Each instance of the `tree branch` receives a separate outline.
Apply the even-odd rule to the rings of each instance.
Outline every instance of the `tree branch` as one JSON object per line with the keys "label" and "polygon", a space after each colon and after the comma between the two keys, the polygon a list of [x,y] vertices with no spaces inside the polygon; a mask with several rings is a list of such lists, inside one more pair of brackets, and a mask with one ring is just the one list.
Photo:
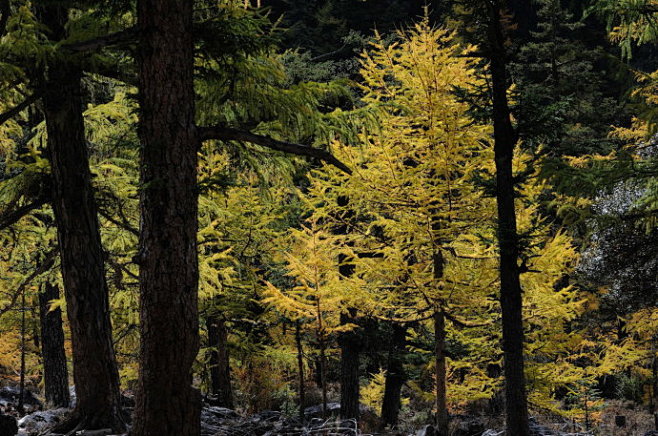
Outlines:
{"label": "tree branch", "polygon": [[11,310],[17,302],[18,298],[24,290],[35,278],[48,271],[53,265],[58,253],[58,248],[56,247],[47,253],[42,263],[24,280],[18,286],[11,295],[10,302],[0,309],[0,316]]}
{"label": "tree branch", "polygon": [[315,148],[305,145],[276,140],[272,138],[248,132],[226,127],[199,127],[200,137],[202,141],[215,139],[222,140],[230,140],[253,143],[274,150],[296,155],[316,158],[333,165],[348,174],[352,174],[351,169],[330,153],[324,150]]}
{"label": "tree branch", "polygon": [[38,209],[49,201],[49,197],[43,194],[34,201],[11,212],[4,215],[0,215],[0,230],[3,230],[8,227],[14,224],[32,211]]}
{"label": "tree branch", "polygon": [[87,40],[63,45],[65,49],[76,52],[88,52],[98,50],[98,49],[113,45],[118,45],[133,42],[135,43],[138,32],[137,26],[134,26],[127,29]]}
{"label": "tree branch", "polygon": [[31,95],[27,97],[24,101],[20,103],[11,109],[1,114],[0,115],[0,125],[1,125],[10,119],[14,117],[38,100],[41,96],[43,92],[36,92]]}

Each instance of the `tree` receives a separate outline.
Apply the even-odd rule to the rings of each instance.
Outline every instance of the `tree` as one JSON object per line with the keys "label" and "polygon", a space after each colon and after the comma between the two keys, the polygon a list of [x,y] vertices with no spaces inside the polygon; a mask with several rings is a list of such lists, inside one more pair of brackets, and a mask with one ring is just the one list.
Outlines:
{"label": "tree", "polygon": [[523,436],[529,436],[527,400],[525,381],[523,348],[524,338],[522,307],[522,290],[520,280],[519,257],[520,253],[517,229],[515,197],[515,185],[513,167],[514,150],[517,144],[518,136],[513,127],[507,94],[509,85],[507,67],[507,54],[505,46],[506,29],[503,23],[503,12],[505,4],[496,0],[487,4],[488,15],[487,33],[488,43],[486,47],[492,83],[492,114],[494,130],[494,149],[496,169],[496,196],[498,215],[498,239],[500,262],[500,296],[502,312],[506,407],[506,428],[508,433]]}
{"label": "tree", "polygon": [[332,334],[351,330],[353,325],[340,322],[340,315],[345,309],[343,302],[344,296],[350,289],[349,282],[340,274],[335,253],[330,252],[332,236],[324,231],[319,231],[316,223],[311,222],[310,226],[297,230],[292,230],[291,246],[293,254],[286,256],[289,275],[295,279],[296,285],[290,290],[281,290],[268,283],[269,297],[263,301],[272,304],[280,311],[296,321],[312,322],[318,347],[320,367],[320,383],[322,390],[323,415],[327,413],[327,354]]}
{"label": "tree", "polygon": [[62,323],[62,313],[59,307],[51,309],[50,304],[52,300],[60,299],[59,288],[55,285],[47,283],[43,286],[43,290],[39,295],[40,327],[43,363],[44,369],[44,384],[46,403],[52,407],[69,407],[70,401],[67,361],[64,346],[64,333]]}
{"label": "tree", "polygon": [[[53,182],[52,204],[56,221],[62,268],[62,274],[72,335],[74,371],[77,399],[74,417],[65,430],[110,428],[121,432],[125,427],[121,413],[118,373],[113,346],[109,311],[108,290],[105,278],[104,257],[91,178],[82,109],[81,68],[62,53],[51,64],[44,82],[45,92],[43,99],[48,141],[48,151]],[[53,33],[53,41],[65,40],[65,19],[69,9],[53,5],[43,10],[43,19]]]}
{"label": "tree", "polygon": [[197,151],[201,142],[195,124],[193,79],[194,51],[192,31],[193,2],[178,0],[155,1],[139,0],[138,5],[138,23],[141,33],[138,61],[140,86],[141,191],[140,196],[141,217],[139,251],[137,259],[140,269],[140,327],[141,335],[139,384],[132,433],[136,436],[173,434],[195,436],[199,434],[200,395],[192,386],[191,368],[198,350],[198,266],[196,242],[197,224]]}

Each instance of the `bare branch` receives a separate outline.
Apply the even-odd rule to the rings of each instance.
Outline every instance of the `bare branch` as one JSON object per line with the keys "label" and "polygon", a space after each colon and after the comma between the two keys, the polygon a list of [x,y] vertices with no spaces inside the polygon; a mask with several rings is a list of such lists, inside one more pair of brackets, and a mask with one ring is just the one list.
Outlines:
{"label": "bare branch", "polygon": [[136,42],[137,39],[138,29],[136,25],[127,29],[87,40],[63,45],[65,49],[76,52],[91,52],[108,46],[125,44],[127,43]]}
{"label": "bare branch", "polygon": [[16,116],[25,109],[31,105],[38,100],[41,96],[43,92],[36,92],[29,96],[22,102],[11,109],[1,114],[0,115],[0,125],[4,123],[10,119]]}
{"label": "bare branch", "polygon": [[8,227],[14,224],[32,211],[38,209],[49,201],[49,196],[43,195],[38,198],[31,203],[30,203],[4,215],[0,215],[0,230],[3,230]]}
{"label": "bare branch", "polygon": [[34,279],[50,270],[54,263],[58,253],[58,248],[56,247],[47,253],[42,263],[38,265],[36,269],[27,277],[18,286],[11,295],[10,302],[0,309],[0,316],[13,309],[19,297],[24,290]]}
{"label": "bare branch", "polygon": [[348,174],[352,174],[351,169],[330,153],[324,150],[315,148],[305,145],[276,140],[272,138],[248,132],[226,127],[199,127],[200,137],[202,141],[215,139],[222,140],[230,140],[253,143],[268,148],[279,151],[296,155],[316,158],[333,165]]}

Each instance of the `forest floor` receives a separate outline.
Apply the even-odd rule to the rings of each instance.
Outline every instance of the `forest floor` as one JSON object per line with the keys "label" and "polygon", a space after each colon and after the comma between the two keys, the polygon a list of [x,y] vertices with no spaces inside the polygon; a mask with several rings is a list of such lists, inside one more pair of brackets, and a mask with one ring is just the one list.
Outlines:
{"label": "forest floor", "polygon": [[[361,421],[332,418],[325,419],[321,417],[322,409],[320,405],[306,408],[304,425],[300,425],[300,420],[277,411],[265,411],[246,416],[225,408],[204,404],[201,417],[202,427],[201,436],[389,436],[434,436],[425,426],[403,421],[402,430],[390,431],[375,431],[377,417],[364,406]],[[553,417],[541,416],[532,418],[533,436],[658,436],[658,432],[653,431],[655,427],[653,415],[629,402],[611,401],[603,409],[594,411],[591,418],[594,423],[588,432],[584,430],[584,424]],[[67,413],[69,409],[41,410],[41,403],[35,395],[27,391],[24,403],[27,414],[18,420],[18,436],[28,436],[47,435],[48,429],[57,424]],[[481,415],[460,415],[453,418],[451,436],[503,436],[501,418]],[[4,387],[0,391],[0,412],[16,416],[17,389]],[[330,403],[328,409],[333,415],[339,411],[338,403]],[[112,433],[108,431],[88,433],[95,436],[106,436]],[[0,436],[5,436],[0,427]]]}

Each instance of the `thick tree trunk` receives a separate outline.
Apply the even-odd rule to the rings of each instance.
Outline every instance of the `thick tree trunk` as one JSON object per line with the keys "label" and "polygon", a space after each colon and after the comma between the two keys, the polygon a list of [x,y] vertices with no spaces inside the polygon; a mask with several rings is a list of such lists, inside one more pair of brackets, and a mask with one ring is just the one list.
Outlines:
{"label": "thick tree trunk", "polygon": [[[81,72],[77,66],[64,58],[49,65],[43,102],[48,138],[48,152],[50,159],[53,187],[52,202],[57,228],[62,272],[73,350],[74,379],[77,397],[76,408],[71,423],[77,423],[77,428],[92,429],[110,428],[121,432],[125,427],[121,415],[118,371],[113,348],[108,295],[104,266],[104,254],[100,236],[96,205],[92,188],[87,146],[84,132]],[[68,11],[55,5],[44,10],[45,22],[51,29],[56,41],[65,37],[64,25]]]}
{"label": "thick tree trunk", "polygon": [[70,403],[70,397],[68,385],[68,374],[67,363],[64,345],[65,340],[61,309],[57,308],[51,311],[49,309],[49,302],[59,298],[59,290],[57,286],[47,283],[43,286],[43,290],[39,295],[39,306],[42,356],[44,371],[44,382],[46,403],[48,407],[68,407]]}
{"label": "thick tree trunk", "polygon": [[516,217],[513,170],[512,161],[517,139],[512,123],[507,97],[507,80],[505,42],[501,21],[501,12],[499,3],[495,2],[490,7],[489,43],[490,67],[492,80],[495,164],[496,168],[496,193],[498,216],[498,240],[500,256],[501,304],[502,313],[507,432],[516,436],[527,436],[529,432],[527,401],[525,386],[523,351],[524,337],[522,313],[522,291],[520,283],[519,258],[519,250]]}
{"label": "thick tree trunk", "polygon": [[[339,344],[341,352],[341,375],[340,380],[341,392],[340,401],[341,405],[340,412],[341,418],[346,419],[359,419],[359,401],[360,397],[359,386],[359,357],[361,344],[359,339],[359,335],[357,331],[341,332],[339,339]],[[354,323],[354,318],[356,311],[352,311],[351,315],[341,314],[341,324]]]}
{"label": "thick tree trunk", "polygon": [[141,214],[140,247],[136,260],[140,267],[140,301],[141,361],[132,435],[137,436],[198,436],[200,432],[200,395],[192,386],[192,368],[199,346],[198,321],[197,200],[197,157],[199,138],[194,122],[193,57],[192,23],[194,2],[186,0],[140,0],[137,7],[140,38],[138,61],[140,88],[141,191],[140,204]]}
{"label": "thick tree trunk", "polygon": [[228,333],[225,322],[222,318],[216,316],[212,316],[207,319],[209,346],[215,349],[211,351],[210,359],[211,387],[212,393],[216,398],[219,406],[231,409],[234,407],[230,373],[230,367],[228,345]]}
{"label": "thick tree trunk", "polygon": [[406,379],[404,368],[404,359],[406,343],[406,334],[407,330],[406,326],[395,323],[392,323],[392,336],[390,342],[387,363],[387,369],[382,407],[381,413],[382,423],[384,427],[388,426],[397,427],[401,405],[401,391]]}
{"label": "thick tree trunk", "polygon": [[447,407],[446,365],[445,342],[446,344],[445,316],[443,310],[437,310],[434,314],[435,346],[435,350],[436,364],[435,368],[436,388],[436,428],[439,436],[447,436],[449,433],[449,417]]}

